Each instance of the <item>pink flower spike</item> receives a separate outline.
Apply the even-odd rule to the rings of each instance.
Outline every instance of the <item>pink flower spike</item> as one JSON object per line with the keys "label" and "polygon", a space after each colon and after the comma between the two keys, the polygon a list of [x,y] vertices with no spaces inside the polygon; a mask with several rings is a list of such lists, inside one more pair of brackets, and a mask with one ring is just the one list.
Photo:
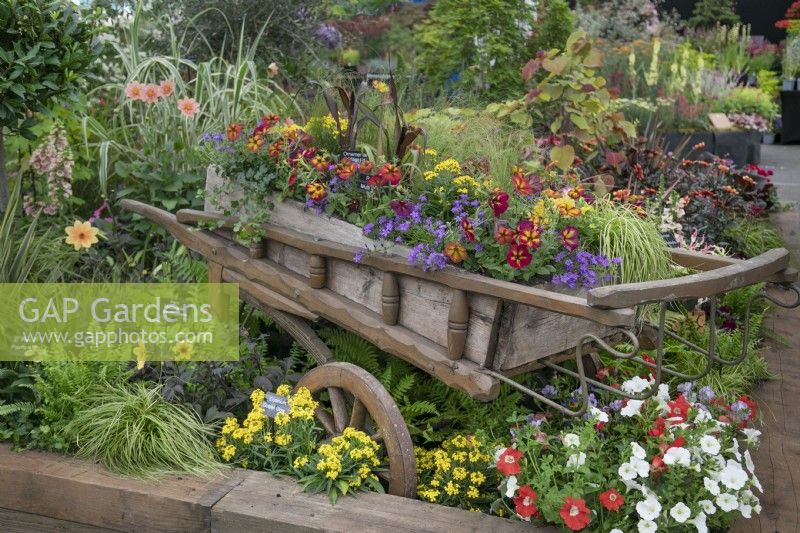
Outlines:
{"label": "pink flower spike", "polygon": [[165,97],[169,97],[173,93],[175,89],[175,83],[168,79],[164,79],[160,83],[161,96]]}
{"label": "pink flower spike", "polygon": [[144,85],[136,81],[133,81],[126,86],[125,91],[127,97],[132,100],[143,100],[144,94]]}
{"label": "pink flower spike", "polygon": [[188,118],[192,117],[200,111],[200,107],[194,98],[184,98],[179,100],[177,104],[178,108],[183,115]]}

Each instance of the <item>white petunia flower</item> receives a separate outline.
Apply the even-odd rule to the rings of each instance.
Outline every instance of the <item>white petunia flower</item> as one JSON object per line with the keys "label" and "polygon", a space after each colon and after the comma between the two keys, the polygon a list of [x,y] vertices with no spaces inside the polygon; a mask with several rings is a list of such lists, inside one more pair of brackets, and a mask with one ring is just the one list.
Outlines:
{"label": "white petunia flower", "polygon": [[689,522],[693,524],[697,530],[698,533],[708,533],[708,530],[706,520],[706,515],[701,511],[696,517]]}
{"label": "white petunia flower", "polygon": [[635,442],[631,442],[630,444],[632,451],[633,456],[637,458],[642,460],[646,459],[647,455],[645,450],[639,444]]}
{"label": "white petunia flower", "polygon": [[697,502],[705,514],[709,515],[716,513],[716,508],[711,500],[704,499]]}
{"label": "white petunia flower", "polygon": [[665,464],[672,465],[689,466],[690,464],[691,455],[689,451],[682,447],[675,447],[668,449],[663,458]]}
{"label": "white petunia flower", "polygon": [[580,439],[578,435],[573,433],[566,433],[563,438],[563,442],[566,447],[580,447]]}
{"label": "white petunia flower", "polygon": [[[622,481],[626,488],[630,490],[636,490],[644,492],[644,487],[639,483],[633,480],[629,480],[623,479]],[[636,473],[634,469],[632,469],[633,474],[635,478]]]}
{"label": "white petunia flower", "polygon": [[760,504],[756,504],[753,506],[753,510],[756,514],[760,514],[762,510],[762,508]]}
{"label": "white petunia flower", "polygon": [[753,510],[751,505],[743,503],[740,503],[739,508],[739,510],[742,516],[747,519],[750,519],[752,515],[752,510]]}
{"label": "white petunia flower", "polygon": [[691,509],[682,502],[679,502],[671,508],[669,512],[673,519],[679,523],[685,523],[691,516]]}
{"label": "white petunia flower", "polygon": [[749,450],[745,450],[743,454],[745,465],[747,469],[751,474],[755,474],[754,470],[755,466],[751,455]]}
{"label": "white petunia flower", "polygon": [[651,520],[640,520],[638,523],[638,533],[652,533],[657,531],[657,526],[655,522]]}
{"label": "white petunia flower", "polygon": [[726,464],[725,468],[719,473],[719,481],[731,490],[739,490],[744,486],[748,479],[748,475],[737,461],[729,459]]}
{"label": "white petunia flower", "polygon": [[762,493],[764,492],[763,488],[759,480],[754,473],[751,478],[751,481],[754,487],[755,487]]}
{"label": "white petunia flower", "polygon": [[705,489],[710,493],[715,496],[720,495],[720,490],[718,482],[705,476],[703,480]]}
{"label": "white petunia flower", "polygon": [[569,468],[576,468],[581,466],[585,464],[586,458],[586,454],[582,452],[578,454],[574,454],[570,455],[567,461],[566,466]]}
{"label": "white petunia flower", "polygon": [[642,392],[646,389],[650,387],[650,382],[646,380],[639,376],[636,376],[624,382],[621,386],[621,390],[630,394],[637,394]]}
{"label": "white petunia flower", "polygon": [[712,455],[718,455],[720,451],[721,447],[719,440],[715,437],[711,435],[704,435],[700,440],[700,446],[703,451],[707,454]]}
{"label": "white petunia flower", "polygon": [[698,409],[694,421],[696,423],[701,423],[712,419],[713,418],[709,411],[702,409]]}
{"label": "white petunia flower", "polygon": [[745,428],[742,430],[746,437],[747,444],[756,444],[759,442],[759,438],[761,434],[760,430],[749,428]]}
{"label": "white petunia flower", "polygon": [[617,528],[613,528],[609,533],[624,533],[623,531]]}
{"label": "white petunia flower", "polygon": [[601,422],[605,423],[609,422],[609,416],[606,412],[599,409],[595,407],[591,407],[590,412],[592,419],[598,421],[596,422]]}
{"label": "white petunia flower", "polygon": [[640,501],[636,504],[636,510],[642,520],[656,520],[660,515],[662,507],[656,496],[649,496],[647,499]]}
{"label": "white petunia flower", "polygon": [[637,473],[636,469],[632,466],[630,462],[625,463],[621,464],[618,470],[618,474],[622,480],[632,480],[637,477]]}
{"label": "white petunia flower", "polygon": [[661,383],[658,388],[658,391],[656,397],[657,399],[663,401],[661,402],[666,402],[670,401],[669,385],[665,383]]}
{"label": "white petunia flower", "polygon": [[730,451],[734,455],[737,460],[741,460],[742,458],[740,451],[739,446],[738,440],[734,439],[733,438],[732,444],[733,442],[732,447],[726,451]]}
{"label": "white petunia flower", "polygon": [[620,410],[620,414],[625,417],[631,417],[636,415],[639,413],[644,402],[640,400],[628,400],[628,403]]}
{"label": "white petunia flower", "polygon": [[716,499],[715,501],[717,505],[722,511],[727,512],[733,511],[739,507],[739,503],[735,495],[728,493],[721,493]]}
{"label": "white petunia flower", "polygon": [[510,498],[514,496],[516,492],[519,487],[516,476],[512,475],[507,478],[506,485],[506,497]]}
{"label": "white petunia flower", "polygon": [[640,459],[637,457],[633,457],[630,459],[630,463],[635,470],[639,476],[645,478],[649,476],[650,470],[650,465],[647,461]]}

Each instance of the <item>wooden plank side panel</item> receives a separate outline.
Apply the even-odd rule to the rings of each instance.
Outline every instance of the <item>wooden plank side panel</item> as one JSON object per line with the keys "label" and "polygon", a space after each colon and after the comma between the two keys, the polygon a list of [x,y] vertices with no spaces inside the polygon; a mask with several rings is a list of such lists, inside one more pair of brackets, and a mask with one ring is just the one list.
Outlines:
{"label": "wooden plank side panel", "polygon": [[610,334],[613,329],[592,321],[517,304],[507,304],[503,311],[499,331],[494,366],[496,370],[507,371],[564,351],[574,349],[582,335],[590,333],[602,338]]}
{"label": "wooden plank side panel", "polygon": [[554,530],[547,528],[537,528],[523,522],[514,522],[496,517],[389,495],[373,493],[360,493],[355,497],[343,497],[332,507],[326,495],[303,493],[295,482],[277,478],[263,472],[249,472],[246,479],[219,502],[212,511],[212,532],[219,533],[246,531],[266,531],[284,533],[317,532],[385,532],[389,531],[442,533],[490,531],[500,533],[522,532],[537,533]]}
{"label": "wooden plank side panel", "polygon": [[99,465],[55,454],[39,452],[18,453],[3,445],[0,451],[0,508],[15,511],[19,511],[113,530],[145,532],[202,531],[210,527],[210,507],[241,480],[241,473],[233,471],[227,476],[207,479],[172,476],[163,478],[157,483],[119,477],[110,473]]}
{"label": "wooden plank side panel", "polygon": [[120,531],[105,528],[101,528],[89,525],[22,512],[4,509],[0,509],[0,530],[4,533],[105,533]]}

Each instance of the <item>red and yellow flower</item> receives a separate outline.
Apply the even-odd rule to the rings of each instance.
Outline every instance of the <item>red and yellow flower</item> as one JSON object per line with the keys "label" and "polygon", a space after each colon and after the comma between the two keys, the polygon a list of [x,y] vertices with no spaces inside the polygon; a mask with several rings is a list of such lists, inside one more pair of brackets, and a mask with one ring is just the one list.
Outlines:
{"label": "red and yellow flower", "polygon": [[510,244],[515,241],[517,235],[515,231],[506,225],[499,225],[496,229],[494,236],[495,241],[500,244]]}
{"label": "red and yellow flower", "polygon": [[461,229],[464,236],[469,242],[474,242],[476,238],[473,226],[467,217],[464,217],[461,221]]}
{"label": "red and yellow flower", "polygon": [[327,191],[324,183],[318,182],[308,183],[305,187],[307,195],[309,199],[318,204],[322,202],[327,196]]}
{"label": "red and yellow flower", "polygon": [[508,264],[515,269],[523,269],[531,263],[533,257],[527,246],[518,244],[512,244],[507,253],[506,259]]}
{"label": "red and yellow flower", "polygon": [[264,143],[264,139],[259,135],[255,135],[250,137],[249,137],[245,145],[248,150],[254,153],[258,152]]}
{"label": "red and yellow flower", "polygon": [[528,248],[537,249],[541,246],[541,228],[528,220],[523,220],[518,223],[516,234],[518,244],[522,245]]}
{"label": "red and yellow flower", "polygon": [[495,216],[497,217],[503,214],[509,208],[509,194],[499,189],[495,189],[489,197],[489,204],[493,211]]}
{"label": "red and yellow flower", "polygon": [[467,256],[467,252],[465,247],[460,243],[455,241],[451,241],[446,244],[444,248],[444,252],[445,256],[449,258],[453,263],[458,264],[465,260]]}
{"label": "red and yellow flower", "polygon": [[339,179],[346,180],[350,178],[357,170],[357,165],[353,161],[348,158],[343,158],[338,163],[335,168],[335,173]]}
{"label": "red and yellow flower", "polygon": [[520,195],[526,197],[531,196],[534,192],[533,187],[528,177],[522,174],[516,173],[512,175],[512,183],[514,187],[515,192]]}
{"label": "red and yellow flower", "polygon": [[268,148],[268,153],[270,157],[275,158],[279,157],[283,152],[284,147],[285,143],[283,139],[278,139],[270,144]]}
{"label": "red and yellow flower", "polygon": [[231,123],[227,129],[227,139],[230,141],[234,141],[238,140],[241,135],[243,131],[243,126],[239,123]]}
{"label": "red and yellow flower", "polygon": [[562,244],[567,250],[572,251],[576,250],[579,246],[580,243],[579,238],[579,233],[578,229],[573,226],[569,225],[564,227],[560,233],[561,240]]}

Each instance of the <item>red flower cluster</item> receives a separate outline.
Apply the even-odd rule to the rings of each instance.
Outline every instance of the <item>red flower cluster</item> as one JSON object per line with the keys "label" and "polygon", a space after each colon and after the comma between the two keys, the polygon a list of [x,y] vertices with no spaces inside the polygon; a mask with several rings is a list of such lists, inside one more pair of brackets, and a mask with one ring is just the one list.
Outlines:
{"label": "red flower cluster", "polygon": [[508,447],[502,452],[498,458],[496,465],[497,468],[503,475],[508,476],[519,474],[521,470],[519,462],[523,455],[521,451],[511,447]]}
{"label": "red flower cluster", "polygon": [[539,495],[529,485],[525,485],[519,488],[518,495],[512,498],[512,500],[515,506],[515,512],[522,518],[528,520],[532,517],[536,517],[540,514],[535,503]]}
{"label": "red flower cluster", "polygon": [[559,514],[567,527],[574,531],[579,531],[588,526],[591,520],[591,510],[587,507],[584,499],[578,498],[566,497],[564,503],[560,509]]}
{"label": "red flower cluster", "polygon": [[380,168],[376,174],[369,178],[368,184],[372,186],[377,186],[386,185],[397,186],[400,182],[402,178],[401,172],[398,166],[390,163],[386,163],[380,167]]}

